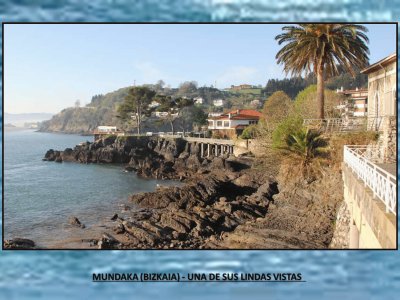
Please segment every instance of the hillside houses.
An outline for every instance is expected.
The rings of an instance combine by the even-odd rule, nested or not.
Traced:
[[[367,114],[368,108],[368,89],[360,89],[356,88],[356,89],[343,90],[343,89],[337,91],[337,93],[345,96],[345,102],[338,108],[344,111],[344,116],[355,117],[366,117],[368,113]]]

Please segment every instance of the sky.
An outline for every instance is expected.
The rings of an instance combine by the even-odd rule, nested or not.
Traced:
[[[96,94],[104,94],[127,86],[154,83],[161,79],[168,85],[175,88],[185,81],[197,81],[199,86],[216,85],[220,89],[239,84],[265,85],[268,79],[287,77],[282,71],[282,66],[276,64],[275,56],[280,48],[274,38],[281,33],[282,24],[114,24],[4,24],[4,107],[6,113],[26,113],[41,112],[56,113],[67,107],[72,107],[77,99],[84,105],[90,102],[92,96]],[[396,24],[368,24],[368,31],[371,64],[396,51]]]

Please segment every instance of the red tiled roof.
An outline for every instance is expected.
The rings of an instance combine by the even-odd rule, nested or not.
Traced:
[[[234,110],[217,117],[212,118],[212,119],[217,120],[225,119],[238,120],[258,120],[262,114],[259,112],[255,110],[251,110],[241,109],[242,110]],[[229,119],[229,114],[231,115]]]
[[[259,112],[255,110],[245,109],[242,109],[238,110],[234,110],[224,114],[226,115],[230,113],[231,114],[237,114],[237,111],[239,111],[239,115],[254,116],[258,116],[259,118],[262,114]]]
[[[243,115],[239,115],[237,116],[233,116],[229,119],[234,120],[259,120],[259,117],[257,116],[251,116]]]

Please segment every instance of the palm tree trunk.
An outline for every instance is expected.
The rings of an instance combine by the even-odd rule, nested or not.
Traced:
[[[324,73],[323,67],[319,67],[317,73],[317,97],[318,107],[319,117],[320,119],[324,119],[324,77],[323,73]]]

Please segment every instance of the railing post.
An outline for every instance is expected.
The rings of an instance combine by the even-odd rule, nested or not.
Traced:
[[[386,213],[389,213],[390,201],[389,197],[390,193],[390,179],[386,173],[386,184],[385,197],[384,197],[385,199]]]

